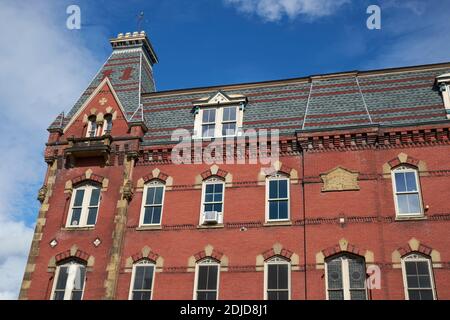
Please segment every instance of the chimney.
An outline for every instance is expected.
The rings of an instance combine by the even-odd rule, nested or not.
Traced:
[[[114,51],[115,50],[118,50],[136,48],[142,48],[152,65],[157,64],[158,60],[157,56],[145,32],[146,31],[136,32],[138,31],[132,33],[128,32],[124,34],[123,33],[119,33],[116,38],[109,39]]]

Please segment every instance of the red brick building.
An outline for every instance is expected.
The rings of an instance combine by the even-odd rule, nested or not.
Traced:
[[[44,153],[48,170],[38,198],[42,202],[19,299],[433,299],[450,299],[450,204],[450,131],[450,63],[373,71],[338,73],[293,79],[156,92],[152,70],[158,59],[145,33],[119,34],[111,41],[113,53],[68,114],[61,113],[47,130],[51,133]],[[184,151],[176,153],[192,162],[177,164],[174,160],[178,141],[171,138],[175,129],[183,129],[184,138],[191,136],[193,143],[183,145]],[[225,154],[210,147],[227,136]],[[263,129],[271,132],[268,142],[260,137]],[[268,154],[253,161],[258,152]]]

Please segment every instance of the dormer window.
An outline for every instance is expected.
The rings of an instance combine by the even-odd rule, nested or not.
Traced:
[[[193,102],[195,110],[194,138],[205,139],[228,137],[237,136],[243,124],[243,113],[247,100],[244,96],[238,95],[227,95],[221,92],[217,92],[214,96],[197,100]]]
[[[447,118],[450,119],[450,73],[448,73],[437,77],[436,81],[442,94],[445,110],[446,108]]]

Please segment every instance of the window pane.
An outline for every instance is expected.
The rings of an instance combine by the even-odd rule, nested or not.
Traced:
[[[420,292],[417,290],[408,290],[409,301],[410,300],[421,300],[420,296]]]
[[[236,134],[236,123],[224,123],[222,127],[222,135],[225,136],[231,136]]]
[[[416,262],[409,261],[410,262],[406,261],[408,262],[405,262],[405,268],[407,275],[413,275],[417,274],[417,267]]]
[[[428,262],[424,261],[417,261],[419,262],[415,262],[417,270],[417,274],[421,275],[425,275],[429,276],[429,266]]]
[[[60,266],[62,267],[59,267],[59,273],[57,281],[56,288],[58,290],[65,290],[66,285],[67,281],[68,273],[68,267],[64,266]]]
[[[207,289],[208,273],[208,267],[206,266],[199,266],[198,269],[198,280],[197,289],[199,290],[203,290]]]
[[[407,282],[408,288],[419,288],[419,281],[417,276],[415,275],[408,275],[407,278]]]
[[[278,265],[278,289],[288,289],[288,265],[286,264],[281,264],[283,265]]]
[[[278,201],[270,201],[269,204],[269,218],[270,220],[274,220],[278,219]]]
[[[220,203],[216,204],[214,204],[213,209],[213,211],[222,212],[222,204]]]
[[[78,290],[74,290],[72,293],[71,301],[72,300],[81,300],[83,292],[83,291]]]
[[[71,221],[70,225],[73,226],[78,226],[80,224],[81,208],[74,208],[72,211]]]
[[[338,290],[340,291],[328,291],[328,296],[329,300],[344,300],[344,297],[343,290]]]
[[[154,203],[155,192],[155,188],[151,187],[148,187],[147,192],[146,201],[146,205],[150,205]]]
[[[205,204],[204,209],[205,212],[214,211],[215,211],[214,208],[214,204]]]
[[[56,300],[64,300],[65,291],[57,290],[59,291],[55,291],[53,299]]]
[[[279,211],[278,216],[279,214],[279,219],[288,219],[288,201],[286,200],[282,200],[284,201],[278,201],[279,205]]]
[[[132,295],[132,300],[150,300],[151,296],[151,291],[134,291]]]
[[[144,268],[137,266],[135,269],[135,275],[133,289],[138,290],[143,289],[144,275]]]
[[[267,283],[267,287],[269,290],[272,289],[278,289],[278,265],[274,264],[268,264],[267,267],[267,271],[268,271],[267,275],[268,275]]]
[[[405,172],[406,183],[406,187],[408,192],[411,192],[418,191],[416,180],[416,176],[414,172],[407,172],[406,174]]]
[[[219,184],[214,184],[214,192],[217,193],[222,193],[223,189],[223,184],[221,183],[217,183]]]
[[[361,259],[357,259],[349,258],[349,268],[350,284],[350,288],[353,289],[361,289],[365,288],[365,265],[363,260]]]
[[[407,214],[409,213],[408,200],[408,195],[404,195],[406,194],[402,195],[398,195],[397,197],[398,205],[398,209],[400,214]]]
[[[206,193],[213,193],[214,191],[214,184],[206,184]]]
[[[216,266],[208,266],[208,278],[207,289],[212,290],[216,290],[217,288],[217,283],[218,267]]]
[[[82,190],[76,190],[76,193],[74,202],[74,206],[79,207],[77,206],[82,206],[84,195],[85,190],[84,189]]]
[[[153,276],[153,266],[147,266],[143,267],[140,267],[144,269],[144,275],[143,280],[142,289],[150,290],[152,286]]]
[[[155,197],[153,205],[154,204],[162,204],[163,190],[165,188],[161,187],[157,187],[153,189],[155,189]]]
[[[419,293],[420,291],[420,296],[421,300],[433,300],[433,294],[432,290],[420,290]]]
[[[268,301],[269,300],[278,300],[278,293],[275,291],[269,291],[267,294]]]
[[[88,213],[87,225],[95,225],[97,217],[97,214],[98,208],[96,207],[92,208],[89,208]]]
[[[341,289],[343,286],[342,281],[342,264],[340,259],[336,259],[331,261],[326,264],[327,268],[328,284],[328,288],[331,289]]]
[[[366,300],[366,291],[364,290],[351,290],[350,293],[350,299],[353,300]]]
[[[99,202],[100,190],[99,188],[94,188],[96,189],[92,189],[90,202],[89,205],[92,206],[97,206]]]
[[[419,195],[417,194],[409,194],[408,196],[407,194],[409,209],[409,213],[419,213],[421,212],[420,205]]]
[[[279,190],[279,198],[288,198],[287,192],[287,188],[288,184],[287,185],[287,180],[278,180]]]
[[[216,300],[217,292],[215,291],[198,291],[197,294],[197,300]]]
[[[403,192],[407,191],[406,186],[405,173],[395,173],[396,189],[397,192]]]
[[[287,291],[278,291],[278,300],[288,300],[289,298],[289,292]]]
[[[419,288],[431,288],[431,284],[430,277],[427,275],[420,275],[419,277],[418,275],[419,284]]]
[[[202,128],[202,137],[214,137],[215,131],[215,125],[213,124],[209,124],[207,125],[203,125]]]
[[[203,111],[203,123],[208,123],[215,122],[215,116],[216,110],[214,109],[208,109]]]
[[[161,215],[161,211],[162,207],[160,206],[156,206],[154,207],[146,207],[145,210],[144,215],[144,219],[143,224],[160,224]]]
[[[72,287],[76,290],[83,290],[84,283],[85,279],[85,267],[83,266],[77,266],[76,269],[76,273],[74,281],[74,287]]]
[[[274,199],[278,198],[278,184],[276,180],[271,180],[273,181],[269,181],[269,199]]]

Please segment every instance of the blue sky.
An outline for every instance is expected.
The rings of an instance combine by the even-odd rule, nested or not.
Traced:
[[[3,41],[0,51],[0,116],[4,121],[0,126],[0,148],[5,151],[0,172],[0,227],[0,299],[13,299],[17,297],[38,209],[37,192],[43,181],[45,166],[42,155],[47,136],[46,128],[60,111],[68,111],[111,52],[108,39],[120,32],[131,32],[137,29],[136,17],[140,11],[146,12],[141,28],[146,30],[160,59],[154,70],[158,90],[280,79],[343,71],[362,70],[450,61],[450,1],[390,0],[169,0],[133,0],[123,1],[101,0],[22,1],[4,0],[0,4],[0,25]],[[374,3],[382,8],[382,29],[373,31],[366,29],[367,7]],[[66,25],[66,7],[72,4],[80,5],[82,25],[81,30],[67,30]]]

